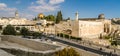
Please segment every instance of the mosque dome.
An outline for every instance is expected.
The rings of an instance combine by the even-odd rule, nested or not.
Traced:
[[[42,19],[44,16],[44,14],[43,13],[39,13],[38,16],[38,18]]]
[[[98,19],[105,19],[105,18],[104,14],[100,14],[98,17]]]

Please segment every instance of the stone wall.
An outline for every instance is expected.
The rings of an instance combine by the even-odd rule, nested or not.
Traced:
[[[104,26],[102,22],[90,21],[79,21],[79,28],[80,32],[79,30],[79,36],[87,36],[98,35],[104,32]]]
[[[99,35],[104,32],[104,24],[100,21],[84,21],[78,20],[80,21],[73,21],[72,30],[72,36],[82,37],[89,36],[94,36]]]
[[[72,21],[71,25],[72,31],[72,36],[78,37],[79,35],[79,21]]]

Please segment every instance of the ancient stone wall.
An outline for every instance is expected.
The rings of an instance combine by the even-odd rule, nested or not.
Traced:
[[[102,22],[90,21],[79,21],[79,28],[80,32],[79,30],[79,36],[85,36],[98,35],[104,32],[104,26]]]
[[[104,32],[104,24],[100,21],[84,21],[78,20],[80,21],[73,21],[72,30],[72,36],[82,37],[87,36],[93,36],[96,35],[94,36],[99,35]]]
[[[78,37],[79,35],[79,21],[72,21],[71,25],[72,31],[72,36]]]

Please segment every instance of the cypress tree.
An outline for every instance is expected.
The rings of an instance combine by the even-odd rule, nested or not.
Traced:
[[[56,23],[58,23],[63,20],[61,11],[58,11],[56,19]]]

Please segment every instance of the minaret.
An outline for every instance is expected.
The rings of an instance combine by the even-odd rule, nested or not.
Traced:
[[[18,19],[19,17],[18,11],[16,11],[15,14],[15,18]]]
[[[76,20],[78,20],[79,15],[77,11],[76,14],[75,12]]]

